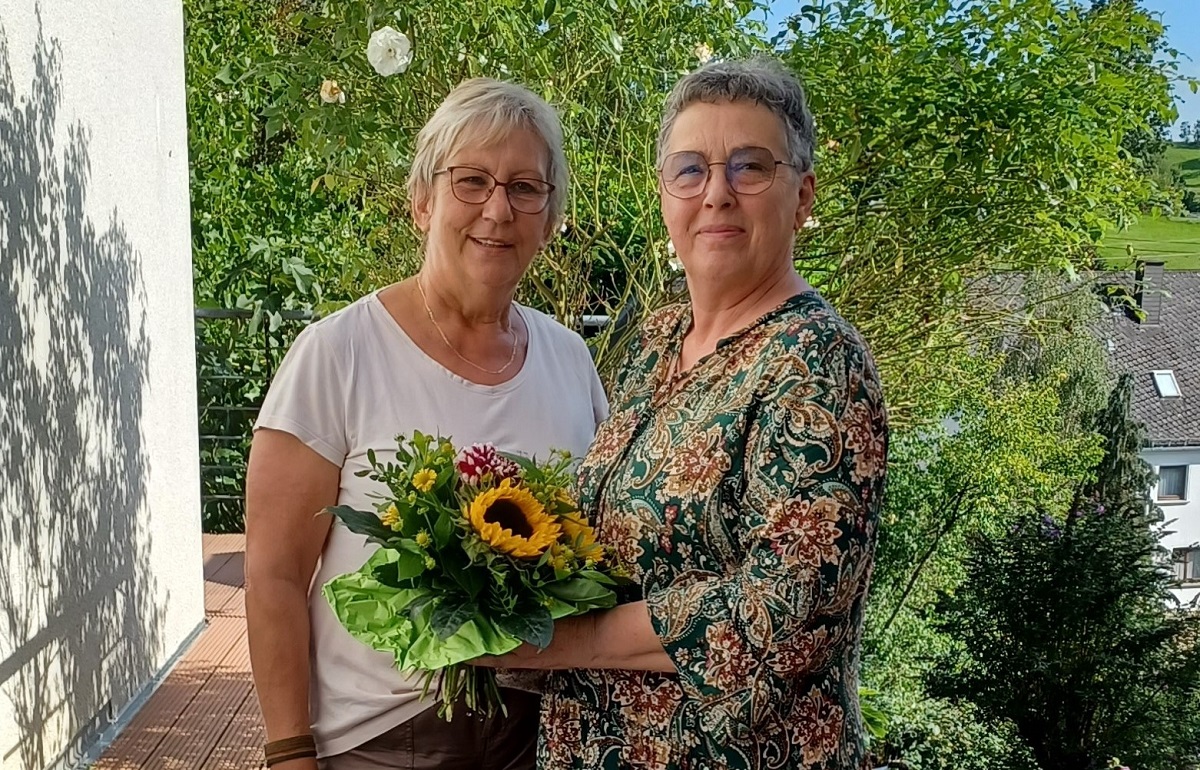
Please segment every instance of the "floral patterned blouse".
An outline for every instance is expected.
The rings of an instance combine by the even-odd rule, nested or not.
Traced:
[[[655,629],[678,674],[612,670],[577,670],[551,674],[544,698],[538,758],[540,768],[652,768],[690,770],[758,768],[856,769],[865,766],[865,743],[858,703],[859,646],[885,472],[887,425],[877,370],[859,334],[813,291],[799,294],[720,345],[688,371],[671,379],[672,362],[692,321],[687,305],[669,307],[649,317],[614,387],[611,413],[581,466],[580,497],[602,540],[613,545],[635,580],[636,590],[627,600],[646,600]]]

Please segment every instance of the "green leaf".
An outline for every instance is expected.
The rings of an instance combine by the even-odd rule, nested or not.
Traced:
[[[465,566],[460,569],[448,570],[455,580],[472,599],[478,597],[483,591],[487,583],[487,578],[478,566]]]
[[[454,635],[465,623],[476,615],[477,609],[473,602],[457,596],[443,596],[434,610],[430,620],[431,626],[441,640],[445,640]]]
[[[546,0],[543,8],[542,15],[542,20],[549,20],[556,8],[556,0]]]
[[[364,535],[378,542],[385,542],[396,535],[390,528],[384,526],[376,514],[357,510],[347,506],[333,506],[324,510],[339,519],[346,528],[357,534]]]
[[[552,640],[554,629],[553,619],[548,609],[538,604],[530,603],[520,607],[518,614],[503,617],[496,622],[500,630],[541,649],[548,647]]]
[[[409,603],[406,608],[409,614],[410,621],[415,625],[420,623],[419,615],[431,602],[435,601],[438,597],[437,593],[430,592],[416,598]]]
[[[600,602],[615,601],[615,593],[608,588],[592,580],[577,577],[569,580],[550,584],[545,587],[546,593],[565,602],[577,604],[595,605]]]
[[[439,547],[444,547],[452,542],[455,531],[455,525],[451,518],[443,513],[437,515],[433,526],[433,536],[436,543]]]
[[[537,464],[528,457],[521,455],[503,451],[496,451],[500,456],[510,460],[516,464],[527,474],[532,473],[536,474],[539,470]]]
[[[410,587],[406,581],[423,574],[426,568],[423,556],[412,553],[406,550],[396,551],[396,561],[381,565],[375,569],[374,575],[381,583],[395,587]]]

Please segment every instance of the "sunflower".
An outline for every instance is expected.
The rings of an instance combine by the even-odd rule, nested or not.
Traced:
[[[558,539],[562,531],[560,526],[545,510],[542,504],[526,489],[514,486],[508,478],[498,486],[480,493],[469,505],[467,517],[473,527],[483,540],[495,550],[520,558],[530,558],[539,556]]]

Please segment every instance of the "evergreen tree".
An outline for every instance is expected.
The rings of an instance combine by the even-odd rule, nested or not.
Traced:
[[[971,702],[989,718],[1011,721],[1043,770],[1101,770],[1115,757],[1138,770],[1176,770],[1200,754],[1200,618],[1170,602],[1171,575],[1162,565],[1160,545],[1162,513],[1146,496],[1154,474],[1138,454],[1144,440],[1143,428],[1130,417],[1131,379],[1123,377],[1094,423],[1105,440],[1105,453],[1092,481],[1079,488],[1072,511],[1062,522],[1030,510],[1007,535],[977,540],[964,584],[943,602],[941,627],[955,639],[955,648],[941,657],[929,684],[933,694]]]

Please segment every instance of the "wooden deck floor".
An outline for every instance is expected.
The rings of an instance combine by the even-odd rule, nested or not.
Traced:
[[[205,609],[209,624],[158,689],[93,766],[97,770],[238,770],[262,767],[262,727],[251,679],[244,607],[243,535],[204,535]]]

